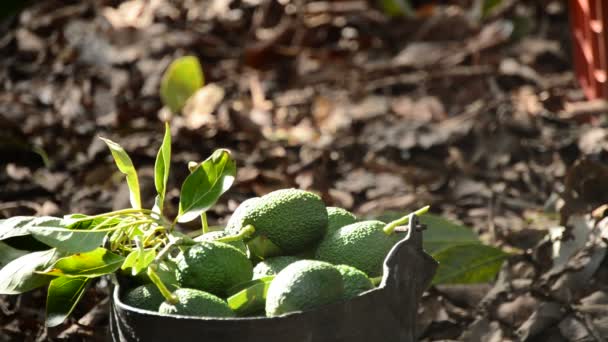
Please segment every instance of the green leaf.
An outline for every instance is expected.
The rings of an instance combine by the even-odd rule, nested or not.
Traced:
[[[106,138],[100,138],[106,143],[109,148],[114,159],[115,163],[120,171],[121,172],[126,175],[127,182],[130,192],[130,201],[133,208],[140,209],[141,205],[140,187],[136,170],[129,156],[123,148],[118,144]]]
[[[115,254],[104,248],[99,248],[87,253],[80,253],[59,259],[51,266],[41,273],[49,275],[71,277],[98,277],[103,275],[112,273],[119,269],[125,260],[122,256]]]
[[[30,253],[27,251],[21,250],[14,248],[7,244],[0,241],[0,269],[5,266],[12,261],[24,255]]]
[[[47,216],[40,217],[22,216],[16,216],[8,219],[0,220],[0,241],[3,240],[14,237],[29,235],[29,228],[38,225],[44,225],[61,226],[61,219],[59,218]]]
[[[274,277],[276,276],[272,275],[270,276],[263,277],[256,279],[250,280],[233,286],[227,290],[228,297],[229,296],[231,296],[245,289],[254,285],[262,283],[272,281]]]
[[[155,203],[154,211],[160,214],[162,214],[166,191],[170,168],[171,146],[171,134],[169,124],[165,122],[165,134],[160,148],[157,154],[155,165],[155,175],[154,179],[157,192]]]
[[[463,244],[480,243],[476,234],[469,228],[456,224],[436,215],[426,214],[418,217],[422,223],[426,225],[426,230],[423,231],[423,245],[427,253],[432,254],[442,249],[457,245]]]
[[[75,278],[71,277],[59,277],[50,282],[47,295],[46,312],[46,325],[49,327],[53,327],[61,324],[73,310],[82,297],[90,278],[84,277],[79,277]]]
[[[431,255],[439,262],[439,267],[433,280],[433,284],[464,284],[488,282],[493,280],[500,269],[503,262],[509,254],[506,253],[499,249],[477,243],[471,243],[452,246]]]
[[[109,228],[117,225],[123,222],[121,219],[117,217],[109,218],[111,217],[97,216],[90,216],[82,214],[73,214],[64,216],[63,221],[66,227],[64,228],[85,230],[97,228]]]
[[[41,242],[58,249],[58,250],[70,253],[83,253],[93,250],[101,245],[109,230],[80,230],[52,227],[54,226],[34,226],[29,229],[32,236]]]
[[[267,293],[269,287],[272,281],[272,279],[264,281],[261,281],[231,296],[226,300],[230,308],[238,314],[236,315],[242,316],[259,312],[264,310]]]
[[[189,98],[199,89],[204,85],[204,77],[201,65],[196,57],[192,56],[186,56],[177,59],[171,63],[165,72],[162,79],[160,93],[163,103],[170,108],[172,112],[179,113]]]
[[[61,256],[54,248],[50,250],[42,251],[26,254],[10,262],[0,270],[0,294],[18,294],[29,291],[44,285],[51,281],[54,277],[37,273],[35,272],[46,268]]]
[[[137,275],[151,264],[156,256],[156,251],[153,249],[146,250],[135,250],[129,253],[129,254],[120,268],[124,270],[131,267],[132,271],[131,272],[133,276]]]
[[[214,205],[221,195],[231,187],[234,181],[236,173],[236,166],[228,150],[221,149],[215,151],[208,159],[203,162],[187,177],[182,186],[181,190],[178,222],[182,223],[191,221],[195,219]]]

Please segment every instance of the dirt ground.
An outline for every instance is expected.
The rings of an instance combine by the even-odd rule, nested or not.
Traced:
[[[102,212],[129,206],[128,191],[99,135],[121,142],[138,168],[145,198],[151,208],[154,196],[153,163],[162,135],[164,118],[171,121],[174,139],[168,210],[176,213],[180,183],[187,174],[187,161],[205,159],[216,147],[230,148],[238,162],[237,182],[209,215],[212,224],[221,224],[242,200],[279,188],[296,187],[320,192],[326,202],[368,216],[391,210],[407,211],[430,203],[432,211],[471,226],[484,242],[513,253],[492,284],[439,286],[430,288],[421,301],[418,326],[420,340],[513,341],[603,341],[608,339],[608,260],[605,256],[608,230],[603,204],[608,203],[608,155],[607,104],[586,100],[573,75],[567,1],[503,1],[484,17],[475,12],[471,1],[447,1],[418,8],[417,17],[388,18],[375,1],[231,0],[106,0],[64,1],[51,0],[39,2],[0,23],[0,217]],[[58,328],[44,329],[44,290],[21,296],[0,296],[0,341],[104,341],[107,324],[107,282],[101,281],[90,289],[70,320]],[[201,60],[209,88],[203,100],[180,116],[171,116],[160,102],[158,91],[161,74],[174,58],[193,54]],[[568,224],[561,240],[557,226]]]

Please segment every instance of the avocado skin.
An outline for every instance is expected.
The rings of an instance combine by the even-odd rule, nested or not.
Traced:
[[[226,290],[237,284],[251,280],[253,273],[253,267],[251,262],[243,252],[233,246],[225,243],[214,241],[202,241],[183,252],[176,258],[176,279],[181,287],[196,289],[208,292],[221,297],[226,296]]]
[[[243,203],[243,209],[238,208],[229,221],[226,230],[229,235],[238,234],[242,228],[251,224],[255,229],[254,237],[261,235],[267,238],[286,254],[295,254],[306,250],[311,247],[323,237],[327,229],[327,213],[324,203],[318,195],[307,191],[291,188],[293,189],[283,189],[274,191],[246,204],[249,200]]]
[[[173,304],[167,301],[163,302],[158,309],[158,312],[162,314],[211,317],[235,317],[236,315],[230,308],[226,302],[220,298],[212,294],[199,290],[186,288],[182,288],[173,292],[173,294],[177,299],[177,303]]]
[[[341,273],[344,285],[344,294],[343,299],[348,300],[355,297],[361,293],[374,288],[373,282],[369,279],[365,273],[351,266],[347,265],[337,265],[336,267],[339,271]]]
[[[376,277],[382,275],[383,264],[387,254],[391,249],[400,239],[402,235],[396,234],[387,235],[383,230],[385,223],[380,221],[372,220],[359,222],[342,227],[328,236],[326,236],[316,249],[315,259],[325,261],[336,265],[343,264],[352,266],[364,272],[370,277]]]
[[[266,259],[260,262],[254,267],[253,272],[253,279],[256,279],[268,276],[276,275],[282,270],[289,265],[301,259],[293,256],[279,256]]]
[[[122,302],[128,305],[138,308],[151,311],[157,311],[160,305],[165,299],[155,285],[151,283],[142,285],[129,290],[125,293],[122,299]]]
[[[211,231],[198,236],[193,239],[197,242],[208,241],[214,241],[227,235],[224,231]],[[235,247],[241,251],[246,254],[248,253],[247,247],[242,240],[233,241],[226,243]]]
[[[330,234],[342,227],[356,222],[357,220],[356,216],[350,212],[342,208],[336,207],[327,207],[326,210],[328,214],[328,219],[327,234]]]
[[[341,275],[337,268],[328,263],[311,260],[302,260],[291,264],[285,268],[274,278],[268,290],[265,309],[268,317],[273,317],[297,311],[305,311],[332,303],[337,302],[341,300],[344,292],[344,287]]]

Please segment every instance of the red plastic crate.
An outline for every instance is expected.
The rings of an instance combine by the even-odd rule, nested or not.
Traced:
[[[608,98],[608,85],[607,81],[608,61],[608,32],[606,32],[608,23],[608,1],[602,0],[570,0],[571,18],[570,20],[573,37],[573,43],[575,70],[576,76],[585,94],[589,99],[604,98]]]

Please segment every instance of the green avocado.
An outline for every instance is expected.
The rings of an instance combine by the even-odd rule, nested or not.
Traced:
[[[193,240],[197,242],[208,241],[213,241],[226,236],[226,233],[223,231],[211,231],[213,232],[208,232],[198,236]],[[241,240],[237,240],[235,241],[227,242],[227,244],[231,245],[242,251],[243,253],[247,254],[248,252],[247,247],[243,241]]]
[[[289,265],[301,259],[293,256],[279,256],[266,259],[260,262],[254,267],[253,272],[253,279],[256,279],[268,276],[276,275],[282,270]]]
[[[252,237],[262,236],[268,239],[285,254],[295,254],[311,247],[321,239],[327,230],[327,213],[324,203],[318,195],[307,191],[295,189],[283,189],[274,191],[250,202],[246,201],[238,208],[229,221],[226,228],[227,235],[235,235],[240,233],[242,229],[250,225],[256,230]],[[259,255],[259,257],[264,258],[270,255]]]
[[[353,298],[361,293],[374,288],[374,286],[372,282],[365,273],[351,266],[345,265],[337,265],[336,267],[339,271],[341,273],[344,284],[344,294],[343,298],[346,300]]]
[[[142,285],[129,290],[125,293],[122,299],[123,303],[138,308],[151,311],[157,311],[160,305],[165,299],[162,295],[158,289],[154,284],[150,283],[151,284]]]
[[[253,267],[251,262],[243,252],[233,246],[225,243],[214,241],[202,241],[179,254],[176,260],[176,277],[180,287],[191,288],[209,292],[218,296],[225,297],[227,289],[237,284],[251,280],[253,273]]]
[[[319,261],[309,260],[301,260],[291,264],[278,273],[268,288],[266,303],[265,307],[267,316],[272,317],[296,311],[305,311],[335,302],[340,301],[344,293],[344,287],[342,277],[337,268],[331,264]]]
[[[343,227],[326,237],[319,245],[316,250],[315,258],[324,261],[337,265],[344,264],[352,266],[364,272],[371,277],[376,277],[382,275],[383,263],[389,251],[403,236],[395,233],[390,234],[386,234],[383,229],[386,225],[384,222],[372,220],[354,223]]]
[[[212,294],[199,290],[186,288],[182,288],[173,292],[173,294],[177,300],[176,304],[165,301],[158,307],[158,312],[162,314],[211,317],[235,317],[236,315],[230,308],[224,300]]]
[[[327,210],[328,218],[327,234],[330,234],[342,227],[356,222],[357,220],[356,216],[350,212],[342,208],[334,207],[327,207],[326,210]]]

